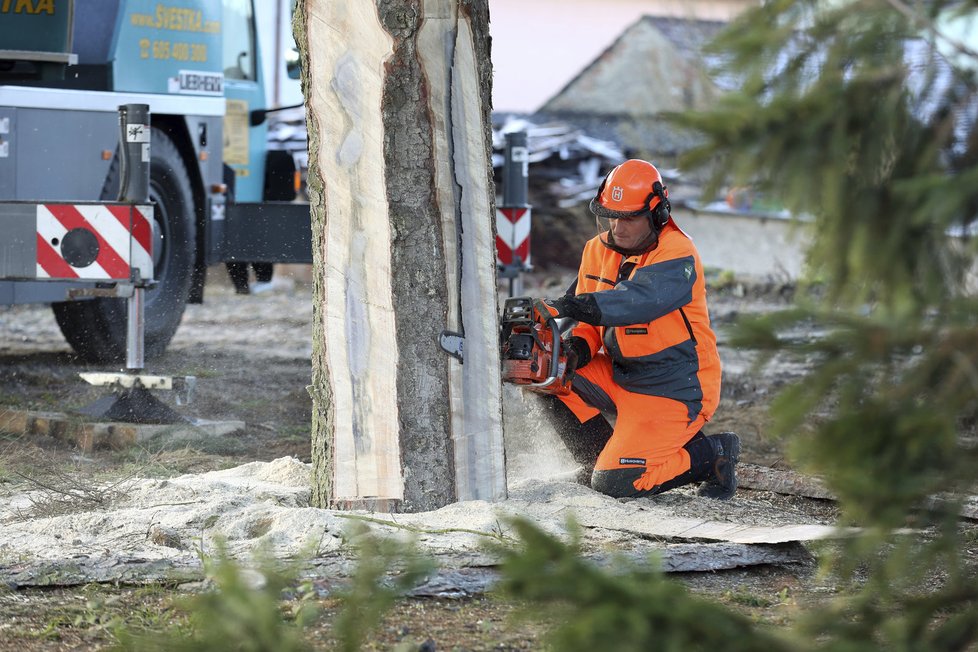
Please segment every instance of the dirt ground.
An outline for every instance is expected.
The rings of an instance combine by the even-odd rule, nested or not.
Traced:
[[[0,433],[0,497],[25,490],[37,477],[159,478],[224,469],[253,461],[269,461],[291,455],[306,463],[310,457],[310,401],[305,388],[310,378],[311,307],[307,268],[295,267],[278,274],[272,283],[247,296],[235,294],[220,268],[210,269],[205,304],[188,307],[182,325],[163,359],[148,362],[146,372],[197,377],[195,400],[178,410],[196,418],[244,421],[244,428],[227,436],[153,439],[125,449],[83,452],[48,438],[32,438]],[[153,630],[187,621],[178,604],[185,587],[88,585],[65,588],[0,590],[0,650],[58,650],[97,649],[113,644],[117,625]],[[772,466],[786,465],[779,443],[770,439],[766,404],[778,387],[804,373],[804,365],[782,360],[755,370],[751,354],[729,348],[725,331],[739,316],[782,306],[791,289],[766,283],[743,283],[714,279],[710,294],[712,318],[718,330],[725,370],[723,399],[711,428],[739,432],[743,442],[742,461]],[[518,618],[524,608],[491,594],[462,599],[420,598],[399,601],[373,636],[369,649],[391,649],[403,642],[407,649],[450,650],[539,650],[550,623],[546,617]],[[104,390],[85,385],[77,373],[97,369],[76,359],[61,336],[50,310],[42,306],[0,307],[0,407],[68,413],[106,394]],[[768,624],[789,623],[803,606],[823,599],[835,590],[827,580],[816,579],[814,558],[804,563],[674,575],[693,591],[714,597]],[[768,513],[805,514],[810,522],[831,523],[836,513],[833,503],[741,489],[737,509],[764,508]],[[322,598],[323,615],[311,630],[309,641],[325,650],[330,647],[331,619],[338,605]],[[526,279],[526,294],[555,294],[566,285],[566,274],[555,272]],[[724,520],[723,505],[700,507],[717,511],[716,520]]]

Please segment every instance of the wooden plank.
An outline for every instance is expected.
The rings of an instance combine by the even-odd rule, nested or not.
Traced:
[[[426,18],[418,34],[418,55],[429,93],[428,103],[431,107],[432,146],[435,160],[448,161],[452,160],[451,133],[451,54],[453,49],[455,27],[458,20],[456,3],[452,0],[438,0],[425,4]],[[458,189],[451,166],[436,166],[434,170],[434,190],[441,227],[441,237],[445,260],[445,279],[447,294],[452,297],[461,297],[461,245],[459,235]],[[466,410],[477,407],[466,399],[463,389],[463,376],[467,368],[460,361],[446,355],[451,425],[454,434],[464,429]],[[446,306],[446,319],[444,330],[464,334],[460,301],[450,299]],[[465,483],[466,467],[459,462],[467,458],[465,446],[468,439],[456,437],[456,486]]]
[[[192,423],[160,425],[156,424],[136,424],[120,422],[95,422],[82,417],[60,413],[0,408],[0,432],[33,437],[50,437],[76,447],[85,452],[100,449],[120,450],[149,439],[212,436],[221,436],[243,429],[245,425],[243,421],[218,421],[196,420]]]
[[[670,544],[659,554],[664,572],[706,572],[758,565],[800,563],[810,561],[812,556],[802,545],[796,542],[772,545],[758,545],[724,542],[709,544]]]
[[[836,500],[836,496],[830,492],[819,478],[804,475],[791,470],[741,463],[737,466],[738,483],[745,488],[817,499]],[[959,497],[949,495],[930,498],[930,504],[939,508],[952,501],[961,500],[959,516],[971,520],[978,520],[978,496],[970,495]]]
[[[978,520],[978,496],[971,495],[964,498],[961,511],[961,516],[973,520]]]
[[[719,541],[742,544],[778,544],[794,542],[804,542],[835,538],[846,535],[845,531],[835,527],[826,525],[804,524],[769,526],[751,526],[699,519],[679,518],[669,518],[662,520],[651,518],[638,522],[631,522],[628,528],[609,528],[606,521],[579,514],[579,522],[582,526],[602,529],[619,530],[623,533],[664,540],[674,540]]]
[[[673,573],[711,572],[751,566],[804,563],[809,562],[812,558],[810,554],[802,545],[795,543],[779,545],[754,545],[723,543],[706,544],[671,544],[636,552],[623,553],[615,556],[605,555],[588,555],[589,559],[602,566],[617,568],[621,558],[628,559],[641,566],[647,563],[650,557],[658,559],[662,572]],[[483,594],[493,590],[500,579],[500,574],[494,567],[472,567],[468,568],[447,568],[438,571],[423,583],[409,592],[411,597],[430,597],[456,599]]]
[[[10,588],[33,587],[62,587],[98,583],[144,584],[162,582],[170,583],[203,580],[205,576],[200,560],[191,557],[176,559],[151,559],[135,556],[107,556],[103,557],[79,557],[68,560],[49,560],[0,565],[0,581]]]
[[[774,526],[760,526],[677,516],[675,512],[661,507],[645,508],[632,503],[589,508],[579,507],[573,510],[573,516],[582,527],[618,531],[628,535],[645,537],[656,540],[691,541],[718,541],[742,544],[780,544],[794,542],[804,542],[848,536],[849,531],[828,525],[808,524],[786,524]],[[524,511],[529,515],[536,511],[534,505],[527,505]],[[615,522],[628,523],[622,527],[608,525]],[[608,519],[612,512],[616,513],[615,519]]]
[[[951,503],[960,503],[960,510],[958,513],[961,518],[972,520],[978,520],[978,496],[970,495],[961,497],[950,494],[944,494],[944,495],[932,497],[929,502],[930,507],[937,509],[947,509]]]

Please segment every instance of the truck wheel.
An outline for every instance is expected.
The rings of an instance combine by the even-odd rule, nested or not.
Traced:
[[[162,355],[180,323],[189,296],[196,243],[195,217],[192,188],[185,165],[175,144],[163,131],[153,128],[152,132],[149,195],[154,207],[153,241],[154,275],[157,285],[145,293],[144,352],[147,359]],[[90,362],[117,362],[126,360],[127,305],[125,299],[98,298],[89,300],[56,303],[52,305],[59,326],[66,339],[79,356]],[[118,179],[111,180],[107,187],[118,187]]]

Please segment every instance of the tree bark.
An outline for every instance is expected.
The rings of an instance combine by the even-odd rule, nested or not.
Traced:
[[[491,86],[487,0],[387,0],[344,2],[309,0],[298,3],[294,24],[302,62],[309,140],[314,259],[313,426],[314,504],[325,507],[360,507],[396,511],[429,511],[459,499],[503,497],[505,484],[498,349],[489,99]],[[465,333],[465,364],[449,356],[438,345],[439,334],[446,329]]]

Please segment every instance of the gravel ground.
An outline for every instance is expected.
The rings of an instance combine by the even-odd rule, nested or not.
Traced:
[[[216,449],[210,452],[240,459],[269,460],[289,453],[307,461],[311,403],[305,388],[309,384],[312,310],[309,286],[291,277],[281,277],[252,295],[236,295],[218,267],[210,270],[204,305],[188,305],[180,328],[162,359],[146,361],[145,373],[196,377],[196,389],[191,405],[177,407],[174,396],[164,391],[154,394],[186,417],[216,420],[241,420],[247,425],[233,437],[202,444]],[[87,371],[125,371],[117,367],[92,365],[77,359],[62,337],[50,309],[41,305],[0,307],[0,406],[69,413],[107,394],[106,389],[88,386],[77,374]],[[172,450],[178,443],[161,441],[156,443]]]

